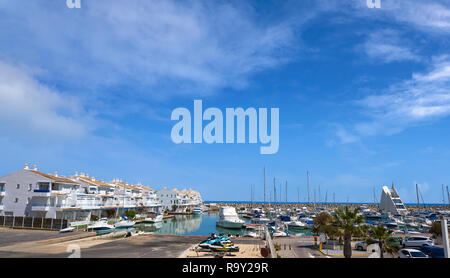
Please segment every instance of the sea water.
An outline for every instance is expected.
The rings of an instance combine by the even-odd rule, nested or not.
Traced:
[[[245,234],[249,231],[244,228],[240,229],[226,229],[221,227],[217,227],[216,223],[219,219],[219,215],[216,213],[207,213],[209,214],[193,215],[176,215],[172,218],[166,219],[162,222],[153,224],[139,224],[135,226],[136,229],[157,234],[172,235],[190,235],[207,236],[213,233],[219,234],[222,233],[226,235],[230,234],[234,236],[238,234],[241,236]],[[311,232],[307,230],[289,230],[289,235],[302,236],[310,236]],[[243,219],[246,223],[250,223],[248,219]]]

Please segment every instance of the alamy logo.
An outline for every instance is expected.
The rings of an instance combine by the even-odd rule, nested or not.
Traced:
[[[66,3],[67,7],[71,9],[76,8],[81,8],[81,0],[66,0]]]
[[[381,8],[381,0],[367,0],[367,7],[370,8],[379,8],[377,9]]]
[[[268,108],[260,108],[257,110],[251,107],[245,110],[242,108],[226,108],[225,117],[225,128],[226,134],[225,139],[225,143],[230,144],[235,143],[235,129],[236,131],[237,143],[246,143],[246,121],[248,118],[248,143],[254,144],[258,143],[258,136],[260,143],[268,145],[266,146],[260,146],[260,154],[274,154],[278,152],[279,146],[279,108],[270,108],[270,136],[268,133]],[[204,142],[208,144],[217,143],[224,143],[224,130],[223,115],[220,109],[213,107],[206,109],[203,113],[202,100],[194,100],[194,116],[193,123],[194,129],[193,142],[197,144]],[[173,127],[171,133],[171,138],[173,142],[177,144],[184,143],[192,143],[191,128],[191,112],[185,108],[177,108],[172,111],[171,120],[179,121]],[[203,120],[210,121],[203,129]],[[236,129],[235,126],[235,119],[236,121]]]

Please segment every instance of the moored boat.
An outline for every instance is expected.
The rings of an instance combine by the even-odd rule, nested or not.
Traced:
[[[244,224],[243,220],[239,218],[234,207],[221,207],[219,213],[219,221],[216,222],[216,225],[220,227],[234,229],[238,229],[242,228]]]

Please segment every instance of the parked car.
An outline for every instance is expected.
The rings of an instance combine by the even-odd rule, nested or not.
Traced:
[[[398,258],[428,258],[428,256],[422,252],[418,250],[414,249],[403,249],[398,252]]]
[[[427,255],[432,258],[443,258],[445,257],[444,248],[433,246],[422,246],[421,248],[420,246],[420,251],[421,251]]]
[[[378,240],[372,239],[373,240],[369,240],[369,242],[365,241],[357,242],[355,245],[355,249],[359,251],[363,251],[367,250],[367,246],[370,244],[373,244],[378,243]],[[387,239],[387,244],[393,245],[402,246],[402,238],[400,237],[391,237]]]
[[[402,244],[403,248],[412,247],[433,246],[434,245],[433,241],[431,238],[424,236],[412,236],[404,239]]]
[[[359,251],[362,251],[367,250],[367,246],[371,244],[378,243],[378,240],[368,240],[370,241],[365,241],[357,242],[355,245],[355,249]]]

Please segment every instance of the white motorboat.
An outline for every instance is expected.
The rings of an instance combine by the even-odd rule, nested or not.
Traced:
[[[135,225],[135,222],[130,220],[123,220],[121,221],[120,221],[114,224],[114,227],[117,228],[129,228]]]
[[[161,214],[157,215],[153,218],[148,217],[144,219],[144,222],[151,223],[155,223],[162,222],[163,220],[163,216],[164,215]]]
[[[238,229],[242,228],[244,224],[243,220],[239,218],[234,207],[221,207],[219,213],[219,221],[216,222],[216,225],[220,227],[234,229]]]
[[[249,237],[256,238],[260,236],[255,232],[248,232],[248,233],[243,235],[243,237]]]
[[[293,222],[289,222],[288,225],[289,228],[307,228],[307,224],[303,222],[299,221],[291,221]]]
[[[87,230],[98,231],[102,231],[114,229],[114,226],[109,224],[108,225],[106,221],[100,220],[102,221],[98,221],[93,224],[88,226],[87,229]]]
[[[251,219],[251,223],[256,224],[261,224],[263,225],[268,223],[272,221],[268,218],[261,217],[259,218],[253,218]]]
[[[274,231],[272,235],[274,236],[272,237],[287,237],[288,235],[286,232],[277,230],[278,231]]]
[[[193,210],[193,214],[196,215],[202,214],[202,210],[203,211],[201,207],[195,207]]]

